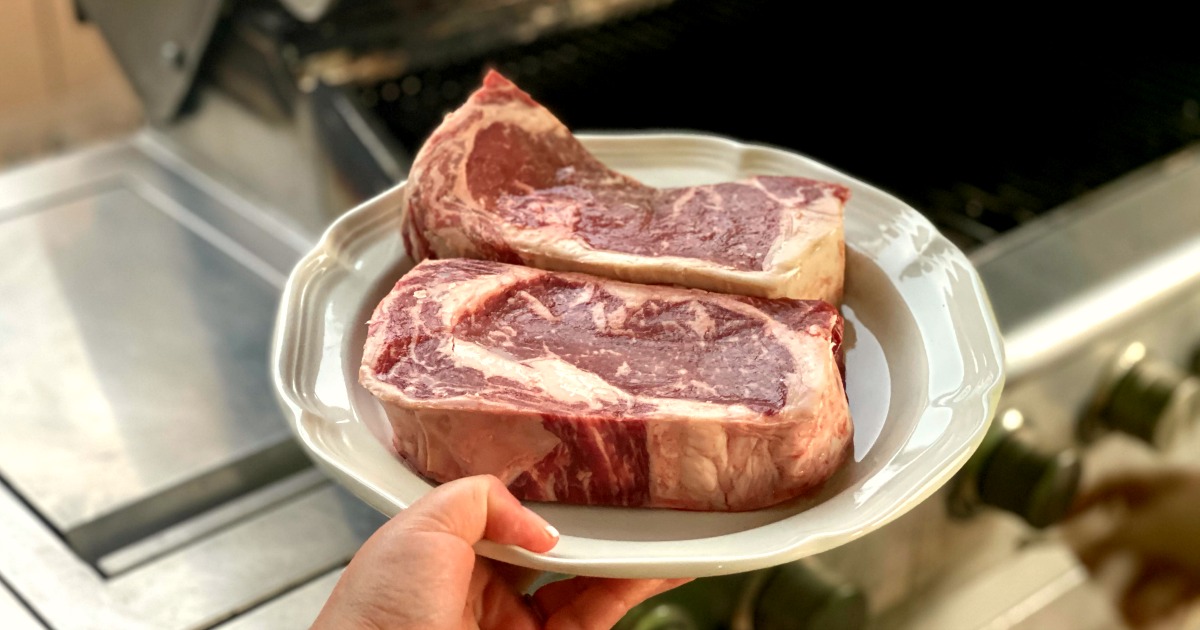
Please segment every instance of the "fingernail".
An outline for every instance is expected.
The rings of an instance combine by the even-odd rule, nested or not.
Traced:
[[[549,524],[543,517],[528,507],[524,508],[535,518],[545,524],[543,528],[552,538],[558,539],[560,536],[560,532],[554,526]]]

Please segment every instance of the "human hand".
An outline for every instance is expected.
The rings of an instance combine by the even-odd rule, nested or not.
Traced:
[[[467,628],[586,630],[610,628],[631,608],[647,598],[680,585],[688,580],[624,580],[578,577],[545,585],[529,599],[521,594],[536,576],[536,572],[476,556],[473,545],[481,540],[514,545],[542,554],[556,545],[559,534],[546,521],[520,504],[494,476],[475,476],[443,484],[386,523],[358,551],[339,580],[313,627],[319,629],[336,628],[445,630]]]
[[[1107,480],[1077,499],[1072,518],[1077,520],[1099,511],[1111,510],[1115,518],[1112,527],[1101,536],[1081,544],[1077,550],[1080,559],[1094,574],[1111,559],[1123,553],[1131,555],[1137,560],[1137,567],[1121,598],[1120,609],[1127,622],[1136,627],[1157,623],[1173,616],[1200,598],[1200,471],[1172,469],[1129,473]]]

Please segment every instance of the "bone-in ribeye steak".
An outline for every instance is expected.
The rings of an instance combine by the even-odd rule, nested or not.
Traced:
[[[639,283],[670,284],[745,295],[841,301],[844,269],[843,208],[850,191],[842,185],[797,177],[761,176],[738,182],[658,190],[607,168],[591,155],[550,112],[494,71],[460,109],[448,115],[415,157],[404,193],[405,241],[414,259],[466,257],[522,264],[545,269],[582,272]]]
[[[630,284],[583,274],[552,272],[488,261],[455,259],[422,262],[400,280],[372,316],[359,379],[382,402],[395,431],[395,449],[421,474],[440,482],[482,472],[497,475],[520,498],[585,504],[735,511],[762,508],[809,492],[827,480],[842,463],[850,450],[852,431],[841,368],[843,320],[835,308],[825,302],[733,296],[688,289]]]

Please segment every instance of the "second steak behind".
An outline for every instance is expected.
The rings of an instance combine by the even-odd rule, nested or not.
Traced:
[[[774,298],[821,299],[836,305],[841,302],[844,270],[843,209],[850,191],[841,185],[797,177],[754,177],[745,181],[659,190],[605,167],[548,111],[500,74],[492,72],[463,106],[448,116],[415,157],[404,195],[406,246],[415,259],[466,257],[520,264],[551,270],[578,271],[632,282],[678,285],[720,292]]]

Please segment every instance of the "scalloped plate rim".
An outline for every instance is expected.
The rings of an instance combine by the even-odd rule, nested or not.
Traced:
[[[969,431],[964,432],[950,455],[901,493],[880,498],[873,508],[844,520],[843,526],[797,540],[781,541],[731,553],[710,553],[691,558],[673,554],[656,554],[652,551],[731,538],[744,541],[761,527],[718,536],[677,541],[638,541],[623,544],[642,551],[641,555],[625,557],[556,557],[483,541],[477,548],[485,556],[533,568],[566,573],[613,577],[694,577],[740,572],[782,563],[845,544],[887,524],[933,494],[963,465],[982,440],[994,415],[1004,380],[1002,341],[982,283],[964,254],[946,240],[927,219],[891,195],[801,154],[759,143],[744,143],[722,136],[692,132],[608,133],[577,135],[591,150],[606,144],[623,145],[688,142],[719,146],[735,164],[741,164],[747,154],[762,152],[770,158],[798,161],[806,168],[851,186],[855,197],[865,193],[884,202],[913,226],[926,230],[927,239],[922,246],[895,254],[907,262],[918,263],[934,244],[948,252],[951,261],[967,271],[970,296],[959,296],[959,302],[969,303],[985,329],[972,342],[990,352],[990,359],[999,366],[986,382],[974,383],[974,394],[956,404],[961,409],[974,400],[978,405]],[[295,325],[312,323],[295,310],[312,280],[337,271],[338,254],[380,235],[366,228],[373,222],[387,226],[395,222],[379,218],[382,213],[395,211],[387,205],[405,183],[401,183],[347,212],[330,225],[313,249],[298,261],[284,288],[272,344],[272,375],[277,395],[300,442],[326,473],[386,515],[407,507],[404,501],[379,488],[353,464],[333,454],[305,425],[328,420],[303,402],[308,392],[295,391],[296,366],[287,360],[306,339],[296,339]],[[776,525],[804,518],[804,511],[769,524]],[[853,196],[847,217],[855,208]],[[847,248],[857,249],[848,239]]]

